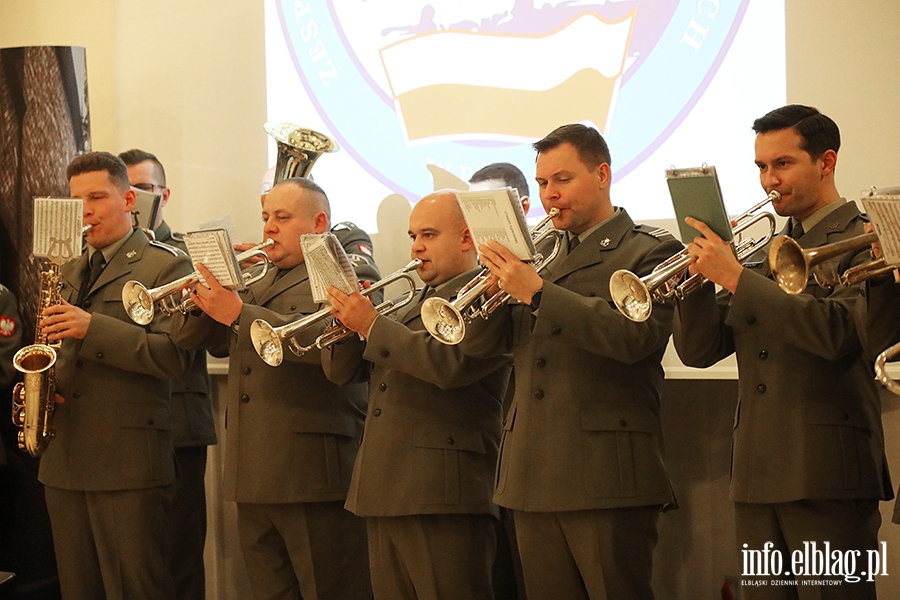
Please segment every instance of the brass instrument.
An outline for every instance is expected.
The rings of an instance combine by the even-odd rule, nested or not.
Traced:
[[[610,279],[610,293],[613,301],[620,312],[632,321],[642,322],[648,319],[652,312],[653,300],[662,304],[673,297],[682,299],[704,285],[708,280],[700,273],[684,278],[688,268],[696,259],[685,249],[661,263],[648,275],[640,277],[625,269],[614,272]],[[732,220],[732,230],[734,235],[738,235],[753,225],[763,220],[768,220],[769,232],[761,239],[748,238],[732,245],[738,261],[743,262],[767,244],[775,236],[775,217],[769,212],[757,212],[768,204],[776,202],[782,197],[779,192],[773,190],[766,198]]]
[[[460,290],[453,302],[437,297],[426,299],[422,306],[421,317],[426,330],[437,340],[448,345],[457,345],[464,339],[466,324],[472,322],[479,317],[486,319],[498,308],[508,302],[511,298],[509,294],[501,290],[486,300],[481,301],[482,297],[491,286],[493,282],[490,271],[485,268]],[[552,219],[559,215],[559,210],[553,207],[546,217],[531,229],[531,237],[535,246],[551,236],[556,236],[555,244],[551,252],[546,258],[538,253],[529,261],[539,273],[558,255],[564,234],[552,226]]]
[[[811,270],[819,286],[832,287],[838,282],[848,285],[882,273],[874,272],[867,275],[868,265],[861,265],[850,269],[839,277],[833,269],[835,265],[828,265],[827,261],[851,251],[868,246],[877,241],[877,235],[873,233],[867,233],[815,248],[805,249],[801,248],[798,242],[788,236],[781,236],[774,241],[769,251],[769,264],[774,278],[782,290],[790,294],[799,294],[806,288]],[[886,268],[885,272],[890,272],[892,268]]]
[[[42,314],[45,309],[60,303],[60,292],[62,285],[60,278],[60,261],[72,258],[71,253],[59,248],[53,255],[56,260],[46,260],[41,271],[35,335],[35,343],[20,349],[13,357],[14,367],[23,374],[23,382],[17,383],[13,390],[12,407],[12,422],[18,429],[18,447],[35,457],[40,456],[47,448],[54,434],[52,418],[55,407],[55,392],[56,386],[55,365],[61,341],[49,342],[41,327]],[[79,240],[88,234],[92,228],[90,224],[82,227]]]
[[[886,363],[896,360],[900,354],[900,343],[897,343],[879,354],[875,361],[874,366],[876,378],[890,391],[896,395],[900,395],[900,383],[890,378],[886,371]]]
[[[324,349],[337,342],[351,336],[354,332],[339,322],[329,327],[309,346],[302,346],[295,337],[308,328],[331,315],[331,306],[327,306],[314,313],[304,316],[277,328],[262,319],[255,319],[250,327],[250,338],[260,358],[271,366],[279,366],[284,359],[283,342],[287,338],[289,347],[296,356],[301,356],[314,348]],[[410,273],[420,267],[423,262],[419,259],[414,259],[405,266],[380,280],[361,292],[366,298],[376,291],[396,281],[405,280],[409,286],[407,293],[399,300],[387,300],[375,307],[376,312],[382,315],[387,315],[410,303],[415,295],[415,282]]]
[[[883,276],[892,275],[897,282],[900,283],[900,270],[897,265],[889,264],[883,256],[866,263],[848,268],[840,277],[840,283],[844,286],[848,287],[870,279]]]
[[[60,303],[60,265],[47,260],[41,274],[35,338],[35,343],[19,350],[13,357],[14,367],[23,374],[23,382],[17,383],[13,392],[12,422],[20,429],[18,433],[18,447],[27,451],[32,456],[40,456],[47,448],[54,434],[52,426],[52,418],[55,405],[55,390],[56,386],[55,365],[60,341],[48,342],[47,337],[42,331],[41,322],[43,309]]]
[[[128,315],[136,324],[147,325],[152,321],[155,313],[155,306],[158,301],[160,310],[168,316],[178,312],[185,314],[196,308],[194,301],[188,296],[181,297],[181,292],[202,280],[200,274],[197,270],[168,284],[150,289],[135,280],[127,281],[122,290],[122,301]],[[239,264],[255,258],[263,258],[263,267],[259,273],[254,275],[249,272],[249,268],[242,273],[243,283],[248,285],[262,279],[267,274],[270,264],[264,249],[274,245],[274,241],[268,238],[266,241],[237,255],[236,259]]]
[[[842,274],[836,272],[836,264],[827,262],[831,259],[878,242],[877,233],[866,233],[816,248],[803,250],[795,240],[785,237],[777,239],[770,248],[769,263],[776,281],[783,290],[791,294],[798,294],[805,289],[811,270],[817,283],[823,287],[833,287],[839,283],[848,287],[875,277],[893,274],[896,280],[900,281],[900,274],[896,265],[890,264],[882,257],[869,262],[851,267]],[[879,189],[874,187],[868,192],[867,197],[896,198],[900,193],[900,187]]]
[[[316,160],[323,154],[338,151],[340,146],[333,139],[321,133],[291,123],[271,121],[264,124],[264,130],[277,141],[277,155],[273,185],[291,177],[308,177]]]

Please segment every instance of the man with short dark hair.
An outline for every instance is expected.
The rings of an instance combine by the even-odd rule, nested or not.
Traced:
[[[664,375],[661,363],[671,329],[672,307],[655,306],[649,319],[636,324],[618,312],[611,301],[609,278],[619,268],[644,276],[683,247],[669,233],[634,223],[624,209],[612,206],[610,195],[611,172],[608,146],[598,130],[574,123],[560,127],[533,145],[537,151],[536,177],[544,210],[559,209],[552,223],[565,235],[559,255],[540,273],[495,241],[479,247],[483,262],[499,280],[499,286],[517,301],[490,318],[504,320],[507,336],[468,336],[463,341],[464,351],[481,357],[510,348],[514,352],[516,396],[505,420],[494,500],[513,510],[528,600],[564,598],[654,598],[650,583],[659,511],[675,502],[663,460],[660,396]]]
[[[258,318],[278,327],[318,311],[322,307],[314,301],[300,236],[329,232],[329,201],[322,188],[307,179],[291,178],[278,183],[262,198],[263,236],[275,242],[266,252],[273,265],[266,276],[241,293],[223,288],[203,265],[197,265],[208,285],[196,284],[191,295],[205,315],[190,316],[174,335],[177,342],[191,348],[205,347],[215,356],[229,356],[224,475],[224,498],[237,503],[238,536],[255,599],[303,598],[327,600],[369,598],[370,594],[365,522],[343,509],[362,430],[367,395],[364,383],[338,387],[326,379],[321,367],[321,351],[314,348],[299,358],[285,348],[285,362],[273,369],[258,356],[251,339],[251,324]],[[324,319],[298,334],[302,345],[310,345],[326,326]],[[378,272],[366,262],[354,261],[360,279],[377,280]]]
[[[170,379],[182,377],[190,358],[169,339],[169,319],[161,314],[147,326],[135,325],[127,315],[120,296],[125,283],[133,278],[152,288],[169,283],[192,271],[188,257],[176,249],[151,241],[132,228],[130,211],[135,201],[124,162],[110,153],[93,152],[75,158],[67,168],[71,196],[84,199],[83,223],[93,226],[87,236],[87,252],[61,267],[62,303],[44,309],[41,324],[50,341],[62,341],[56,365],[57,393],[66,400],[55,408],[54,419],[55,436],[41,459],[39,478],[43,484],[52,527],[62,593],[65,598],[174,598],[174,587],[167,566],[166,534],[171,490],[176,474],[169,413]]]
[[[179,476],[175,484],[169,531],[171,551],[170,569],[174,580],[177,600],[205,600],[205,572],[203,558],[207,522],[206,511],[205,478],[208,446],[217,442],[209,392],[209,381],[205,350],[191,351],[191,365],[183,378],[172,381],[171,409],[173,438]],[[182,233],[173,233],[163,216],[163,209],[170,197],[163,164],[152,154],[135,148],[119,154],[127,167],[130,186],[160,195],[161,201],[155,222],[150,225],[157,241],[174,246],[186,252],[187,248]]]
[[[505,187],[511,187],[517,190],[523,211],[527,215],[530,208],[529,189],[527,180],[521,170],[511,163],[498,162],[490,164],[477,171],[469,178],[470,190],[484,190]]]
[[[876,550],[880,522],[879,501],[893,497],[886,463],[879,401],[871,364],[863,355],[852,313],[861,287],[819,287],[811,278],[802,294],[784,293],[773,280],[765,253],[741,266],[731,247],[700,221],[688,217],[685,222],[702,232],[687,248],[696,259],[690,272],[700,273],[723,288],[718,297],[710,284],[678,302],[674,342],[684,364],[705,368],[734,353],[739,369],[739,398],[734,423],[730,493],[734,504],[738,552],[763,552],[767,543],[784,558],[785,568],[775,579],[796,578],[801,586],[744,586],[742,598],[875,598],[875,581],[841,581],[839,588],[808,587],[789,559],[812,544],[842,552]],[[789,105],[776,109],[754,122],[756,163],[764,193],[780,192],[774,207],[779,215],[791,218],[780,235],[790,235],[804,248],[814,248],[862,234],[865,221],[854,202],[847,202],[837,191],[834,178],[840,144],[839,128],[831,119],[809,106]],[[868,247],[836,258],[837,273],[869,259]]]

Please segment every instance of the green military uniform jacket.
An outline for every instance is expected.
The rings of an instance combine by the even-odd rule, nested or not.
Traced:
[[[674,343],[684,364],[704,368],[735,352],[739,371],[739,398],[734,420],[730,499],[747,503],[779,503],[807,499],[888,499],[893,497],[886,461],[878,395],[871,362],[864,357],[853,315],[860,287],[824,289],[811,279],[803,293],[789,296],[771,279],[766,250],[759,261],[747,264],[734,295],[724,291],[716,297],[711,284],[678,303]],[[829,213],[798,240],[803,248],[818,247],[863,233],[864,218],[852,201]],[[868,259],[867,248],[839,258],[837,273]]]
[[[322,363],[330,379],[342,383],[358,377],[358,370],[369,383],[369,402],[365,428],[345,508],[362,517],[424,514],[479,513],[498,515],[498,510],[491,500],[500,433],[502,401],[510,375],[510,357],[505,354],[483,360],[463,355],[458,346],[447,346],[432,338],[424,328],[420,315],[424,295],[419,291],[411,303],[390,316],[376,317],[365,345],[357,340],[333,346]],[[479,272],[472,269],[435,288],[433,296],[453,300],[459,290]]]
[[[206,347],[214,356],[229,356],[225,434],[224,496],[226,500],[248,503],[280,503],[344,501],[363,426],[367,394],[364,384],[339,386],[327,380],[321,367],[321,352],[315,349],[298,358],[285,346],[285,360],[279,367],[271,367],[260,359],[249,336],[252,321],[261,319],[276,327],[317,311],[322,307],[313,300],[306,265],[302,264],[285,271],[272,267],[266,277],[248,287],[238,325],[234,328],[217,323],[205,315],[188,317],[186,327],[180,327],[175,339],[180,345],[190,348]],[[324,321],[301,336],[301,343],[310,345],[325,326]],[[377,278],[377,272],[369,266],[368,278]]]
[[[626,269],[643,276],[683,247],[671,236],[634,223],[625,211],[619,208],[614,216],[563,258],[558,257],[541,274],[544,279],[540,307],[535,315],[527,305],[515,304],[491,318],[505,319],[515,361],[515,397],[504,424],[495,496],[497,504],[516,510],[547,512],[674,504],[675,500],[663,459],[664,449],[660,416],[660,398],[664,374],[661,362],[671,331],[672,307],[656,304],[648,321],[633,323],[618,312],[611,300],[608,280],[617,269]],[[465,342],[465,351],[479,355],[496,351],[485,335]]]
[[[151,242],[140,232],[133,232],[107,265],[89,292],[83,308],[93,316],[84,340],[64,339],[56,362],[57,391],[66,401],[56,406],[53,419],[56,435],[41,458],[39,480],[46,485],[64,489],[90,491],[137,489],[168,485],[176,481],[169,407],[170,380],[183,375],[190,361],[188,353],[176,347],[168,335],[171,323],[169,318],[158,316],[147,326],[136,325],[127,315],[122,302],[122,288],[128,280],[139,280],[150,288],[166,284],[191,272],[191,264],[187,256],[169,247]],[[63,286],[61,298],[75,303],[89,259],[86,253],[61,267]]]
[[[172,382],[171,406],[173,438],[175,447],[207,446],[216,443],[216,436],[209,390],[210,386],[207,368],[207,356],[204,350],[191,351],[191,364],[185,376]],[[156,240],[176,247],[186,252],[186,245],[181,234],[173,233],[164,220],[154,231]]]

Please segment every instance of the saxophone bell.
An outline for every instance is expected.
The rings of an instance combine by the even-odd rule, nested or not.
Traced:
[[[32,456],[40,456],[47,448],[54,434],[52,426],[52,418],[55,405],[55,392],[56,386],[55,367],[59,342],[51,343],[42,332],[40,324],[41,313],[48,307],[59,303],[60,279],[60,267],[56,263],[48,261],[41,273],[40,297],[38,304],[38,320],[34,344],[22,348],[15,355],[13,361],[14,367],[24,374],[24,381],[16,385],[13,392],[12,422],[19,428],[18,437],[19,448],[25,450]]]

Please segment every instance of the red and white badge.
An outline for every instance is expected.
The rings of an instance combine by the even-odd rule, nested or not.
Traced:
[[[2,316],[0,319],[0,337],[11,337],[15,333],[16,327],[16,321],[14,318],[7,316]]]

